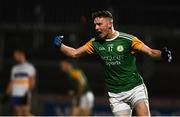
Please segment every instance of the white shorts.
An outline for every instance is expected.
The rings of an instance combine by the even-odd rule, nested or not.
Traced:
[[[94,96],[92,92],[90,91],[88,91],[88,92],[81,96],[80,101],[80,107],[83,108],[87,108],[92,109],[94,105]]]
[[[146,87],[143,83],[142,85],[140,85],[136,87],[131,90],[124,92],[118,93],[114,93],[108,92],[110,104],[112,111],[114,114],[115,115],[120,115],[117,113],[125,113],[123,112],[127,113],[127,112],[131,113],[132,111],[132,110],[137,103],[142,101],[146,101],[148,105],[148,96]]]

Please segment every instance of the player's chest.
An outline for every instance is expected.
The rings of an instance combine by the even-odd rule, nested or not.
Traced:
[[[17,67],[17,68],[13,70],[12,75],[14,78],[23,78],[28,77],[28,72],[29,74],[28,69],[24,69],[23,67]]]
[[[96,51],[99,55],[110,54],[126,54],[130,52],[131,50],[131,43],[124,41],[120,41],[116,40],[118,41],[107,41],[103,43],[95,43],[94,46]]]

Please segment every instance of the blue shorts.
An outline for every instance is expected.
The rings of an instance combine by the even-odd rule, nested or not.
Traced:
[[[12,105],[14,106],[18,106],[27,105],[29,102],[30,98],[30,94],[26,94],[25,96],[13,96],[11,99]]]

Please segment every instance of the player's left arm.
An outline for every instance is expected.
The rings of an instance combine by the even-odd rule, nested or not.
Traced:
[[[67,56],[73,58],[77,58],[81,56],[87,54],[85,53],[92,54],[94,53],[94,50],[92,46],[92,39],[83,46],[82,46],[78,48],[77,49],[66,45],[62,43],[63,39],[63,36],[59,36],[59,35],[55,37],[54,40],[54,44],[56,48],[57,48],[63,53]]]
[[[132,46],[133,50],[137,50],[142,52],[148,55],[153,58],[166,60],[167,62],[171,62],[172,58],[171,53],[171,51],[166,48],[166,47],[161,50],[155,49],[153,49],[144,44],[143,42],[138,39],[139,38],[134,37],[132,40]]]
[[[29,90],[31,91],[35,86],[36,79],[34,74],[33,76],[29,76]]]
[[[29,80],[29,88],[30,92],[35,86],[36,82],[36,70],[34,66],[33,66],[31,67],[30,67]]]
[[[156,49],[153,49],[144,44],[144,46],[141,46],[143,47],[139,50],[142,51],[144,53],[145,53],[151,57],[153,58],[160,59],[161,59],[161,51]]]

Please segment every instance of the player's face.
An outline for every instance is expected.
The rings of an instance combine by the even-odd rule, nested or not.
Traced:
[[[108,37],[109,31],[110,31],[112,26],[112,22],[108,19],[106,18],[102,18],[98,17],[94,19],[95,29],[98,35],[98,37],[101,37],[99,38],[104,39]]]
[[[24,58],[24,54],[19,52],[14,52],[14,58],[16,62],[21,63],[23,62]]]

